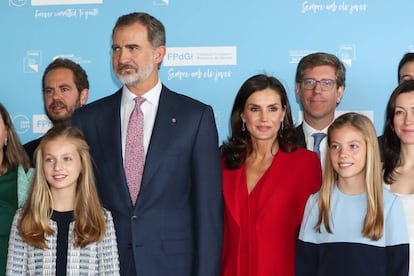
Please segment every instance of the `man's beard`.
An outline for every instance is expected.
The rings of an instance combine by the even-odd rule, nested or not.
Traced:
[[[70,121],[73,113],[79,106],[80,108],[80,98],[78,98],[74,106],[69,107],[61,101],[59,100],[55,100],[50,104],[46,110],[46,113],[49,119],[52,121],[53,125],[55,125],[58,123]],[[64,108],[62,109],[66,111],[66,115],[65,113],[64,116],[59,115],[55,115],[55,113],[54,112],[50,112],[47,110],[53,110],[53,106],[54,108],[56,106],[62,107]]]
[[[118,66],[116,73],[117,76],[121,83],[125,85],[134,85],[139,83],[147,79],[150,75],[154,68],[154,66],[151,62],[148,67],[141,71],[135,67],[133,67],[129,65],[122,65]],[[121,70],[126,68],[132,69],[136,70],[136,72],[131,74],[127,74],[119,73]]]

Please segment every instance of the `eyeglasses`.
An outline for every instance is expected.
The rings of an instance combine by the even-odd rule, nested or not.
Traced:
[[[306,78],[302,79],[302,87],[305,89],[310,90],[315,88],[318,82],[320,84],[322,92],[323,91],[328,91],[332,90],[335,84],[335,80],[329,79],[323,79],[319,80],[319,81],[312,78]]]

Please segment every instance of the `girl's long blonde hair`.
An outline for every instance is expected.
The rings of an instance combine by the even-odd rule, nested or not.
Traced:
[[[340,116],[332,123],[328,129],[328,148],[331,143],[330,138],[333,131],[340,129],[346,126],[351,126],[357,129],[365,138],[366,145],[367,149],[366,154],[365,179],[367,198],[367,210],[362,229],[362,235],[372,240],[377,240],[382,237],[384,220],[383,209],[382,182],[382,175],[380,153],[375,128],[370,119],[362,114],[351,112]],[[318,201],[319,215],[318,220],[314,228],[316,231],[320,232],[321,224],[323,224],[328,233],[332,233],[329,217],[330,217],[331,197],[334,186],[338,178],[338,174],[334,171],[329,153],[327,154],[325,164],[325,171]]]
[[[89,147],[83,135],[78,129],[63,123],[61,123],[51,128],[44,136],[35,152],[36,164],[36,168],[33,182],[30,188],[28,200],[22,211],[21,218],[18,226],[21,237],[29,244],[35,247],[43,249],[47,248],[46,239],[46,235],[52,235],[53,231],[49,224],[52,213],[53,200],[50,189],[45,177],[43,163],[43,151],[47,143],[61,137],[67,138],[74,145],[75,145],[80,156],[81,164],[81,172],[78,179],[75,198],[74,220],[75,224],[74,229],[74,247],[84,247],[88,244],[102,240],[105,234],[106,228],[106,220],[96,189],[92,163],[89,151]]]

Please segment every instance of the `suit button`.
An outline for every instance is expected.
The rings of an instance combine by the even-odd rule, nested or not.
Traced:
[[[132,221],[139,219],[137,218],[139,217],[135,215],[134,214],[131,218]]]

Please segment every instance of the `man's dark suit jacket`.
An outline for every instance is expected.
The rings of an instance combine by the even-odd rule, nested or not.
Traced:
[[[34,155],[34,153],[36,149],[40,143],[40,142],[42,138],[41,136],[40,138],[33,140],[23,145],[24,148],[32,164],[32,166],[35,166]]]
[[[90,146],[90,151],[96,166],[97,188],[103,205],[112,212],[116,230],[120,258],[121,274],[126,275],[162,276],[169,275],[185,276],[202,275],[208,276],[219,275],[223,233],[223,203],[221,183],[221,167],[217,132],[211,107],[185,96],[173,92],[163,86],[160,97],[158,110],[146,159],[141,188],[136,205],[132,205],[123,167],[120,119],[121,89],[114,94],[87,105],[76,110],[73,116],[73,124],[82,130]]]
[[[296,127],[297,139],[297,146],[303,148],[307,148],[306,145],[306,141],[304,136],[303,125],[301,124]]]

